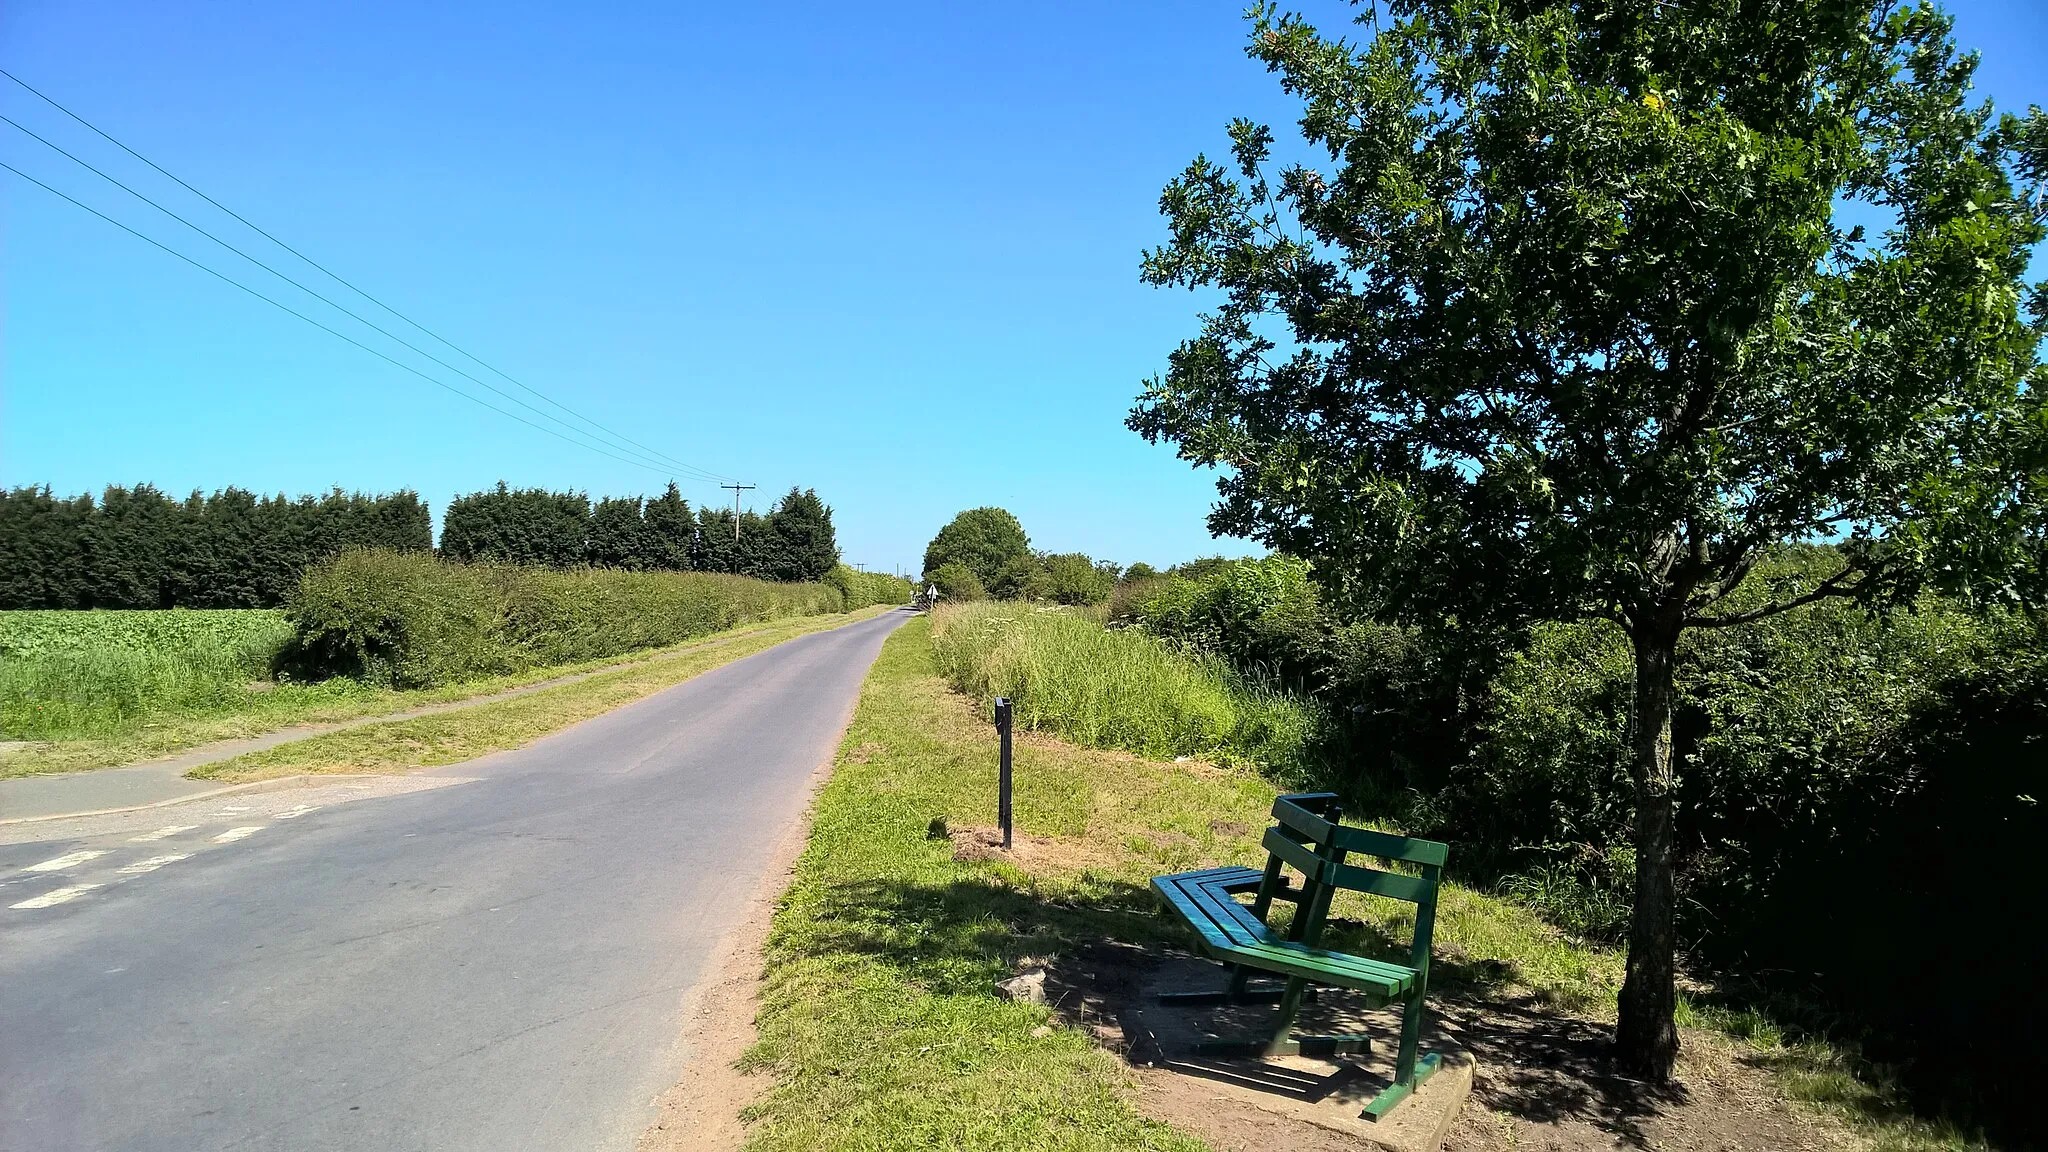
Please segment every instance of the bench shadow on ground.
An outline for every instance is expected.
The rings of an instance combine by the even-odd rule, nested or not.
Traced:
[[[1330,1099],[1362,1103],[1382,1087],[1382,1078],[1355,1066],[1320,1075],[1274,1061],[1209,1059],[1162,1051],[1152,1041],[1162,1009],[1153,994],[1162,987],[1222,988],[1224,969],[1187,952],[1188,939],[1146,886],[1085,877],[1072,891],[1040,892],[1001,868],[935,886],[880,880],[840,883],[825,892],[813,946],[873,957],[934,993],[995,995],[999,981],[1043,970],[1045,1001],[1065,1025],[1082,1029],[1130,1063],[1309,1102]],[[1447,958],[1433,964],[1432,1029],[1434,1041],[1470,1051],[1482,1070],[1471,1093],[1485,1108],[1535,1125],[1589,1127],[1605,1134],[1606,1142],[1648,1148],[1655,1139],[1644,1124],[1687,1103],[1683,1086],[1651,1087],[1618,1075],[1609,1062],[1606,1026],[1560,1013],[1515,992],[1512,969],[1496,961]],[[1325,990],[1303,1016],[1305,1026],[1356,1024],[1391,1044],[1399,1024],[1392,1012],[1367,1013],[1346,1001],[1349,993]],[[1221,1008],[1172,1008],[1200,1020],[1209,1034],[1260,1030],[1274,1009],[1268,1004]],[[1346,949],[1398,956],[1386,934],[1353,920],[1341,925]]]

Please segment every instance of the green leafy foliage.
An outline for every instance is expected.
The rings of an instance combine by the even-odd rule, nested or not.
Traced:
[[[2024,968],[2034,947],[2009,912],[2010,893],[2048,887],[2048,872],[2032,849],[2048,833],[2035,800],[2048,788],[2048,639],[2038,621],[1923,594],[1911,612],[1879,616],[1838,600],[1818,603],[1740,628],[1691,632],[1677,668],[1674,734],[1686,768],[1675,802],[1679,937],[1696,965],[1810,1006],[1798,1022],[1862,1044],[1937,1111],[1988,1125],[2023,1123],[2029,1106],[2000,1085],[2028,1082],[2040,1054],[2005,1041],[2048,1028],[2048,1005],[2032,988],[1954,989],[1935,997],[1913,991],[1939,985],[1946,953],[1898,948],[1897,923],[1914,908],[1942,907],[1969,930],[1972,961],[1994,970]],[[1626,635],[1608,621],[1542,623],[1502,659],[1478,660],[1411,628],[1348,620],[1327,608],[1298,561],[1276,557],[1125,587],[1111,621],[1230,658],[1236,666],[1315,697],[1342,734],[1316,783],[1349,793],[1357,810],[1457,844],[1464,876],[1523,901],[1581,939],[1615,943],[1626,933],[1635,877],[1628,729],[1634,665]],[[1760,564],[1735,606],[1762,600],[1836,562],[1820,548],[1783,548]],[[2019,1074],[1989,1084],[1939,1055],[1959,1049],[1992,1053]]]
[[[642,511],[639,562],[635,567],[647,570],[681,571],[693,568],[692,555],[696,541],[697,520],[687,500],[682,497],[676,484],[670,481],[662,496],[646,500]]]
[[[2042,591],[2048,431],[2039,351],[2048,311],[2025,280],[2030,251],[2047,235],[2048,115],[2023,121],[1970,102],[1975,57],[1959,53],[1939,10],[1878,0],[1776,4],[1767,20],[1742,5],[1661,0],[1394,0],[1371,7],[1364,44],[1328,39],[1300,19],[1257,7],[1249,49],[1302,101],[1302,142],[1330,164],[1275,163],[1273,132],[1246,120],[1231,125],[1232,167],[1198,157],[1161,197],[1172,240],[1144,258],[1149,282],[1219,290],[1221,301],[1141,398],[1130,425],[1199,465],[1226,467],[1212,527],[1314,559],[1323,582],[1349,602],[1421,627],[1512,639],[1532,621],[1618,621],[1633,651],[1630,743],[1638,868],[1619,1050],[1635,1074],[1664,1080],[1675,1060],[1673,695],[1678,646],[1687,629],[1732,627],[1834,596],[1897,607],[1928,586],[2008,603]],[[1742,606],[1748,575],[1779,544],[1816,538],[1846,542],[1768,601]],[[1842,217],[1861,210],[1885,219],[1875,237]]]
[[[731,511],[706,507],[700,510],[693,565],[700,570],[748,575],[764,579],[807,581],[823,579],[839,561],[831,509],[820,501],[814,490],[792,488],[765,517],[745,510],[736,525]]]
[[[941,565],[927,573],[925,578],[931,586],[936,587],[941,599],[950,603],[970,602],[987,599],[987,592],[973,571],[964,564],[957,561],[952,561]]]
[[[844,564],[838,564],[824,576],[823,581],[841,592],[845,611],[851,611],[877,604],[894,605],[907,605],[915,594],[913,583],[906,578],[878,572],[862,572]]]
[[[296,633],[285,664],[302,676],[343,676],[400,687],[420,687],[669,645],[744,623],[842,610],[842,593],[827,584],[775,584],[744,577],[706,573],[642,573],[594,569],[560,570],[534,566],[465,565],[412,554],[360,550],[311,568],[286,613]]]
[[[1029,539],[1015,516],[1000,507],[982,507],[961,512],[939,531],[926,548],[923,567],[926,573],[935,573],[948,564],[957,563],[967,568],[983,588],[992,591],[1010,586],[1004,580],[1005,567],[1015,562],[1029,563],[1032,559]]]
[[[281,605],[309,564],[349,548],[429,549],[433,543],[427,508],[411,490],[377,497],[333,491],[323,496],[261,497],[234,487],[176,502],[151,485],[106,488],[97,502],[91,496],[57,499],[47,487],[0,490],[0,608],[255,608]]]
[[[1041,557],[1035,571],[1023,582],[1018,598],[1043,601],[1072,606],[1104,604],[1116,587],[1118,571],[1113,563],[1098,563],[1083,553],[1057,553]]]
[[[214,708],[244,694],[250,681],[268,677],[272,659],[292,636],[291,628],[280,612],[268,610],[182,610],[163,611],[0,611],[0,733],[9,739],[44,740],[104,732],[153,714]]]
[[[1114,625],[1135,625],[1180,645],[1226,658],[1242,672],[1276,687],[1315,699],[1331,716],[1330,743],[1346,750],[1321,782],[1381,809],[1414,791],[1429,789],[1466,750],[1459,722],[1475,679],[1470,660],[1419,629],[1350,618],[1326,603],[1306,564],[1295,558],[1276,556],[1263,559],[1205,560],[1177,567],[1171,576],[1123,586],[1111,603],[1109,618]]]
[[[661,567],[650,562],[657,554],[657,541],[651,539],[642,497],[609,497],[599,501],[592,509],[585,537],[584,558],[592,567],[639,570]]]
[[[758,551],[745,571],[761,578],[792,582],[815,581],[823,578],[840,562],[831,510],[821,501],[814,490],[793,488],[777,504],[768,517],[768,530]]]
[[[525,565],[578,566],[587,562],[586,540],[591,512],[589,498],[581,493],[555,493],[540,489],[512,489],[501,480],[495,489],[454,498],[444,512],[439,545],[442,555],[459,562],[485,561]]]

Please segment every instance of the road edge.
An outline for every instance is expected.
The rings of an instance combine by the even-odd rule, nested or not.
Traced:
[[[595,677],[652,665],[704,650],[726,646],[760,634],[775,625],[769,624],[718,638],[684,644],[652,656],[639,657],[494,693],[327,724],[289,726],[259,735],[252,740],[290,733],[287,738],[268,743],[265,747],[224,751],[181,767],[177,779],[194,780],[187,772],[258,751],[264,751],[339,732],[465,711],[573,685]],[[411,774],[424,765],[400,773],[380,772],[350,773],[305,772],[231,784],[126,806],[0,818],[0,827],[119,814],[184,804],[247,791],[261,791],[356,778]],[[67,772],[0,778],[0,783],[44,777],[84,776],[99,772],[154,767],[184,760],[211,747],[251,742],[239,740],[217,742],[152,760]],[[882,617],[901,608],[872,606],[841,615],[849,617],[828,627],[792,635],[764,652],[804,636],[826,633]],[[722,664],[701,670],[696,676],[726,666]]]
[[[738,1152],[748,1134],[742,1111],[774,1085],[767,1073],[743,1071],[736,1065],[757,1039],[757,1012],[765,962],[764,949],[780,899],[793,880],[796,863],[809,843],[819,794],[835,770],[873,668],[872,660],[824,757],[805,782],[802,811],[775,846],[739,920],[716,944],[701,975],[682,1000],[680,1045],[687,1054],[678,1082],[654,1100],[657,1116],[638,1138],[635,1152]]]

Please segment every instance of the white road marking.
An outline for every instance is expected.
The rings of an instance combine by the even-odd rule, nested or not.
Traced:
[[[9,907],[15,909],[37,909],[49,907],[69,901],[100,886],[96,884],[79,884],[56,889],[43,895],[16,903]]]
[[[223,844],[233,842],[246,837],[258,831],[262,830],[264,826],[243,826],[230,829],[214,837],[213,842]]]
[[[22,871],[31,872],[46,872],[63,870],[105,855],[105,851],[84,850],[71,853],[27,867]]]
[[[301,804],[297,806],[292,810],[275,814],[275,819],[293,819],[318,810],[322,806],[309,806]]]
[[[156,841],[177,834],[193,830],[199,826],[168,826],[154,831],[130,838],[130,843],[140,843]]]
[[[229,814],[250,811],[252,806],[227,806],[218,810],[217,814]]]
[[[165,865],[189,858],[189,854],[172,854],[152,857],[118,869],[119,874],[139,874],[153,871]]]

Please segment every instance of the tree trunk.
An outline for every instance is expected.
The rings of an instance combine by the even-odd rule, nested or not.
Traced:
[[[1657,1084],[1670,1079],[1678,1047],[1675,1019],[1675,882],[1673,873],[1675,772],[1672,762],[1672,707],[1677,627],[1637,627],[1631,635],[1635,658],[1634,733],[1631,769],[1636,801],[1635,830],[1636,873],[1625,982],[1620,993],[1617,1053],[1620,1064],[1629,1074]]]

